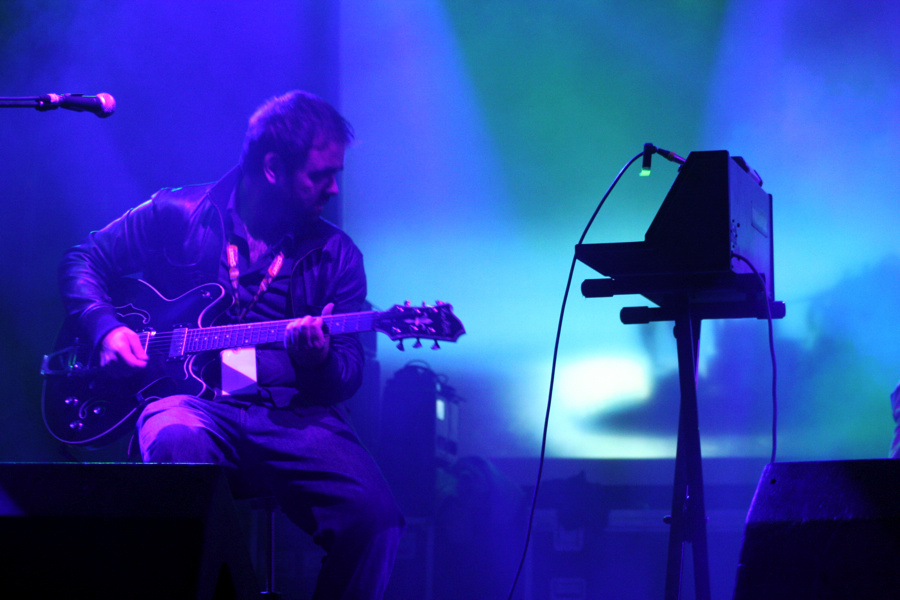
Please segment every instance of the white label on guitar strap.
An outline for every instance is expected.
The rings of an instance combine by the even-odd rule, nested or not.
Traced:
[[[247,348],[228,349],[221,351],[221,388],[224,396],[244,395],[249,394],[253,395],[258,394],[256,352],[255,347],[245,347]]]

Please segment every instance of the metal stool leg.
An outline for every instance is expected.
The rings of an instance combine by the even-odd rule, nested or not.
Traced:
[[[275,591],[275,541],[274,537],[275,529],[275,519],[277,507],[277,503],[274,498],[263,498],[258,500],[255,507],[264,511],[263,516],[265,521],[265,525],[262,529],[261,536],[264,549],[265,589],[259,596],[271,600],[281,600],[282,596],[280,593]]]

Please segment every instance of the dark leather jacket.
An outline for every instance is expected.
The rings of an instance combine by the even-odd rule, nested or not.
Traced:
[[[121,325],[110,298],[110,286],[119,277],[138,274],[167,298],[174,298],[201,284],[218,281],[220,264],[226,242],[224,219],[228,201],[241,176],[240,167],[236,167],[217,183],[161,190],[144,203],[130,210],[104,228],[89,235],[86,241],[67,252],[59,269],[60,289],[67,313],[78,318],[81,329],[96,345],[106,333]],[[334,314],[361,311],[366,295],[366,282],[361,253],[346,233],[320,218],[310,237],[300,243],[291,277],[291,313],[286,318],[319,313],[326,303],[335,302]],[[281,389],[279,404],[331,404],[349,398],[360,386],[364,357],[361,344],[355,335],[332,335],[330,356],[322,366],[307,368],[293,363],[282,349],[283,362],[295,371],[280,383],[290,383],[289,400]]]

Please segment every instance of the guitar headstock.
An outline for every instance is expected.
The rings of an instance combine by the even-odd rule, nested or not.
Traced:
[[[412,338],[455,342],[465,331],[461,321],[452,313],[452,305],[446,303],[438,302],[436,306],[413,306],[408,302],[404,305],[396,305],[386,312],[379,313],[375,320],[374,329],[385,334],[394,341]]]

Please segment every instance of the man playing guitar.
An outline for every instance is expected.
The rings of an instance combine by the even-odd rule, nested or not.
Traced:
[[[360,342],[354,333],[336,333],[328,320],[361,310],[367,292],[361,252],[344,232],[321,218],[323,207],[338,191],[337,176],[344,166],[344,150],[353,137],[350,126],[329,103],[307,92],[295,91],[267,101],[251,116],[239,165],[215,184],[164,189],[67,252],[60,268],[60,286],[67,312],[98,354],[101,371],[123,385],[154,367],[153,345],[164,340],[170,357],[196,342],[223,349],[183,361],[161,360],[159,365],[176,365],[185,375],[160,378],[198,384],[159,392],[139,387],[140,404],[135,426],[141,455],[144,462],[216,463],[227,467],[235,490],[246,495],[275,495],[286,515],[326,550],[314,598],[381,598],[388,580],[404,521],[376,464],[359,441],[340,407],[360,386],[364,356]],[[136,274],[155,292],[164,313],[172,298],[187,303],[206,302],[187,331],[175,316],[163,318],[175,329],[171,335],[125,325],[129,311],[149,320],[136,306],[124,311],[112,298],[115,281]],[[276,332],[262,331],[268,322],[281,320]],[[69,424],[75,431],[86,425],[79,419]],[[106,409],[98,405],[91,412],[101,416]]]

